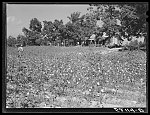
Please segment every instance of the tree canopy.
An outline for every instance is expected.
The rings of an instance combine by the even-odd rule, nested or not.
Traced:
[[[23,43],[26,43],[26,45],[42,45],[47,43],[45,42],[53,42],[60,43],[65,40],[70,41],[74,41],[76,45],[77,40],[78,41],[80,42],[85,40],[94,33],[96,33],[97,37],[97,39],[101,39],[102,33],[105,32],[109,37],[110,38],[116,34],[123,35],[123,36],[128,35],[137,35],[142,32],[143,33],[147,33],[147,25],[148,27],[146,20],[147,16],[146,13],[148,9],[148,4],[146,3],[136,3],[126,4],[128,3],[122,4],[111,3],[107,4],[90,4],[89,8],[87,9],[87,13],[81,15],[81,13],[77,11],[72,13],[67,17],[69,20],[65,25],[62,20],[55,19],[52,23],[52,21],[45,21],[41,22],[36,18],[31,19],[29,25],[29,29],[28,29],[24,27],[22,29],[23,34],[24,32],[24,36],[22,36],[18,35],[17,40],[23,39]],[[10,42],[11,41],[12,37],[9,37]],[[42,24],[43,22],[43,26],[42,28]]]

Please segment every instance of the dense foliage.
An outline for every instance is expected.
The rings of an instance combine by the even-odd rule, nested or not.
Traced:
[[[73,12],[69,17],[68,15],[69,22],[63,25],[63,21],[55,19],[54,22],[50,21],[46,21],[41,22],[36,18],[34,18],[30,20],[29,29],[28,29],[24,27],[21,31],[25,34],[21,36],[19,34],[18,36],[18,40],[22,39],[22,44],[27,45],[48,45],[50,41],[53,45],[58,45],[60,46],[62,42],[66,45],[77,45],[78,41],[81,45],[81,42],[86,40],[88,36],[88,39],[94,32],[97,36],[96,37],[96,41],[98,41],[102,39],[102,34],[100,34],[104,32],[110,37],[106,40],[108,41],[113,36],[117,33],[121,36],[126,36],[137,35],[142,32],[143,34],[144,32],[147,37],[147,28],[146,17],[147,19],[146,13],[148,9],[148,7],[146,3],[141,3],[137,4],[133,3],[134,4],[91,4],[89,8],[87,9],[87,13],[80,16],[80,12]],[[13,44],[15,43],[15,39],[11,39],[11,35],[8,39],[8,45],[10,46],[14,46]],[[42,28],[42,24],[43,22],[43,26]]]

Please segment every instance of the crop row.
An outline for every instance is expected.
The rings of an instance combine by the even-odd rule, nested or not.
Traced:
[[[8,107],[38,107],[40,103],[47,100],[45,96],[50,94],[55,96],[70,95],[69,90],[77,90],[82,92],[89,91],[89,95],[93,96],[93,92],[100,92],[103,87],[117,87],[121,84],[124,86],[128,85],[130,90],[139,90],[143,91],[143,89],[134,89],[135,85],[141,86],[143,82],[145,86],[146,76],[146,61],[145,63],[146,58],[145,54],[134,52],[127,53],[129,52],[120,53],[109,55],[103,55],[98,53],[90,52],[79,52],[81,53],[73,52],[67,53],[60,53],[56,55],[52,55],[51,57],[47,57],[23,56],[19,58],[14,55],[7,55],[7,74],[6,78],[7,84],[7,98],[6,102]],[[142,82],[140,81],[142,78]],[[49,92],[46,94],[44,93]],[[51,103],[53,102],[48,102]]]

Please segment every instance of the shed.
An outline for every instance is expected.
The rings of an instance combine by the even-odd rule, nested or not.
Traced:
[[[121,45],[121,41],[123,41],[121,37],[117,36],[112,36],[112,38],[110,40],[110,44],[111,46],[118,45],[118,46]]]

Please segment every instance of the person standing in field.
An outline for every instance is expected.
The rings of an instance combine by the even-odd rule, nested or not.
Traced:
[[[21,44],[18,48],[18,57],[21,58],[23,53],[23,46]]]

